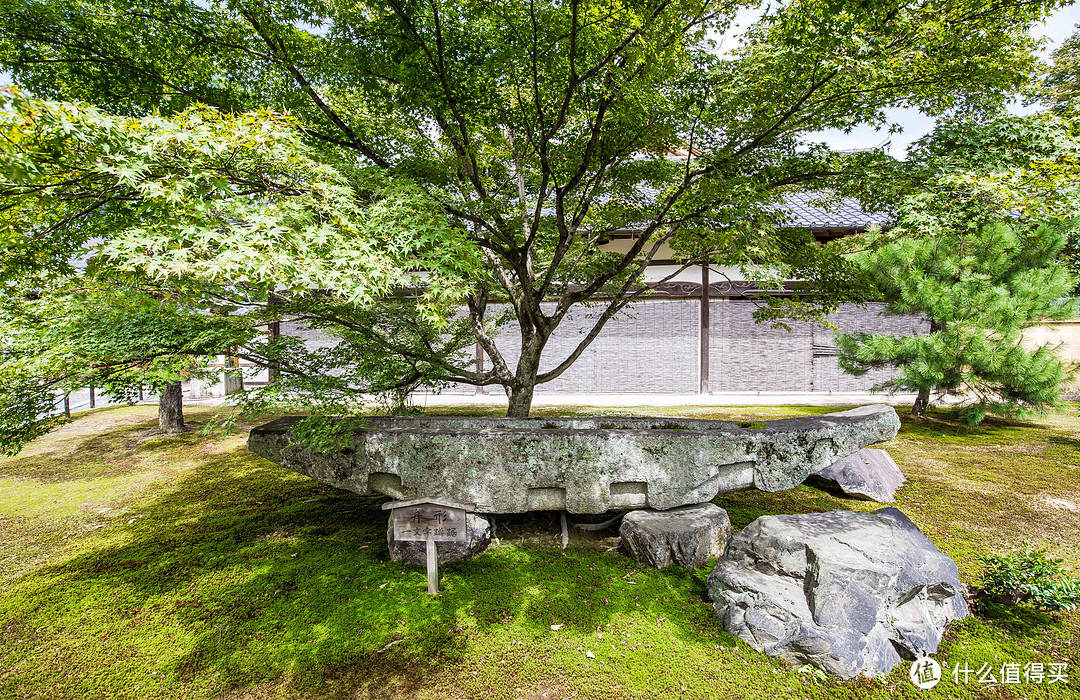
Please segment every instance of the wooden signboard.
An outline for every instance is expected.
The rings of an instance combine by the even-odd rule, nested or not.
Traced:
[[[439,499],[415,499],[408,501],[401,501],[386,503],[381,508],[391,510],[395,541],[426,541],[426,558],[428,581],[428,594],[438,594],[437,542],[468,542],[468,533],[467,512],[475,507],[474,505]]]
[[[464,542],[468,540],[466,510],[429,503],[395,508],[392,513],[395,540],[402,541]]]

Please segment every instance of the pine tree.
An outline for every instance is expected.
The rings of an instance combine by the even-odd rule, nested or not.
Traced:
[[[1021,235],[1017,223],[986,224],[972,233],[902,238],[861,255],[860,264],[885,298],[888,313],[923,314],[931,323],[928,335],[904,337],[862,333],[838,336],[841,368],[858,376],[875,367],[894,366],[895,378],[875,388],[919,392],[911,414],[923,418],[933,392],[957,391],[964,397],[960,410],[966,424],[977,425],[987,414],[1017,416],[1031,410],[1042,411],[1059,403],[1061,383],[1071,374],[1048,345],[1031,349],[1023,346],[1024,330],[1051,320],[1074,317],[1076,306],[1063,300],[1075,283],[1066,269],[1055,261],[1070,226],[1045,224]]]

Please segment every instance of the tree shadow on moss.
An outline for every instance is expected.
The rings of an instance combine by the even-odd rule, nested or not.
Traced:
[[[426,595],[424,569],[388,561],[385,538],[387,518],[379,498],[361,497],[316,483],[239,451],[206,459],[155,500],[125,512],[126,522],[111,527],[112,543],[42,569],[15,583],[7,614],[43,631],[70,625],[78,607],[106,611],[107,622],[85,634],[135,636],[178,627],[189,636],[182,652],[160,667],[167,678],[184,683],[213,678],[226,692],[287,677],[298,692],[326,694],[344,673],[373,692],[387,684],[406,690],[427,675],[466,657],[472,634],[493,632],[507,623],[543,635],[553,623],[586,632],[603,627],[624,614],[670,619],[683,636],[699,632],[704,625],[719,636],[723,631],[704,598],[703,579],[677,569],[639,571],[635,563],[611,552],[505,545],[443,571],[441,596]],[[92,644],[92,640],[67,637],[71,643]]]
[[[987,623],[1016,637],[1031,638],[1043,637],[1051,630],[1057,633],[1064,632],[1066,613],[1050,613],[1038,610],[1028,605],[1010,605],[998,602],[981,601],[974,607],[974,612]]]
[[[110,430],[80,439],[73,448],[69,442],[59,443],[52,449],[0,460],[0,477],[28,479],[44,483],[61,483],[73,481],[104,479],[130,475],[146,469],[145,462],[148,457],[189,450],[205,439],[193,432],[167,436],[156,433],[156,423],[147,422],[124,426],[124,430]]]
[[[820,513],[836,510],[877,510],[889,505],[848,498],[842,498],[825,491],[810,486],[800,485],[794,489],[773,493],[751,490],[718,495],[712,502],[727,511],[734,531],[741,530],[759,517],[770,515]]]
[[[1051,444],[1076,449],[1080,448],[1080,438],[1067,436],[1060,434],[1046,436],[1045,441]]]
[[[976,442],[984,440],[1015,439],[1030,431],[1041,434],[1053,429],[1046,425],[1023,419],[1010,419],[993,416],[989,416],[975,426],[966,426],[955,409],[939,408],[927,410],[927,419],[918,419],[911,416],[909,411],[903,410],[898,411],[901,421],[901,434],[926,440],[967,441]]]

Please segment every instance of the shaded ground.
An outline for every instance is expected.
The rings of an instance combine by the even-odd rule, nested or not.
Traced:
[[[542,514],[499,519],[500,545],[470,561],[444,570],[441,597],[427,597],[423,569],[387,562],[383,500],[339,492],[266,462],[244,450],[245,435],[154,437],[154,406],[92,411],[14,457],[0,459],[0,698],[270,697],[414,698],[704,698],[1023,697],[1072,698],[1080,684],[1080,616],[1020,612],[998,619],[972,618],[950,629],[938,658],[949,675],[954,665],[1011,664],[1067,662],[1069,685],[954,684],[949,677],[931,692],[918,691],[908,682],[906,663],[887,678],[841,682],[786,668],[725,633],[703,596],[707,567],[690,574],[679,569],[643,570],[614,551],[612,533],[573,532],[569,549],[560,550],[557,516]],[[972,433],[947,423],[905,424],[899,437],[886,446],[908,477],[896,504],[958,564],[965,582],[978,578],[978,556],[1032,541],[1080,572],[1080,423],[1074,411],[1021,424],[996,423]],[[802,487],[776,495],[751,492],[719,498],[738,529],[762,514],[879,507]],[[610,412],[747,420],[837,410],[825,407],[625,409]],[[595,408],[538,410],[537,415],[596,414]],[[202,421],[211,409],[188,410],[188,418]]]

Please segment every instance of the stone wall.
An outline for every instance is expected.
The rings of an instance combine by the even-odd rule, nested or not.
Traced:
[[[596,393],[655,392],[690,393],[698,390],[698,364],[699,302],[691,299],[664,299],[643,301],[632,305],[608,321],[603,331],[585,350],[575,363],[558,378],[537,387],[537,392]],[[550,339],[541,361],[541,371],[548,371],[568,356],[593,326],[603,306],[573,308]],[[504,329],[496,341],[500,350],[512,367],[520,351],[520,340],[513,325]],[[501,388],[493,387],[489,391],[502,393]]]
[[[860,377],[848,375],[839,369],[833,330],[806,322],[789,322],[790,330],[770,328],[769,324],[756,324],[753,319],[755,303],[739,299],[713,299],[710,304],[710,390],[715,392],[769,391],[818,392],[863,392],[892,376],[892,369],[873,370]],[[894,335],[923,334],[929,331],[929,323],[916,316],[883,315],[884,304],[869,304],[863,307],[853,304],[846,304],[829,318],[839,331],[848,333],[861,331]]]
[[[862,392],[891,376],[891,369],[874,370],[861,377],[849,376],[839,369],[833,331],[810,323],[789,323],[790,331],[755,323],[752,315],[757,306],[749,300],[720,298],[710,301],[710,391],[717,392],[774,391],[809,392]],[[612,320],[574,366],[555,381],[537,387],[537,392],[601,393],[698,392],[699,299],[668,299],[640,301]],[[842,332],[868,331],[900,335],[928,332],[929,324],[918,317],[881,315],[884,304],[870,304],[865,307],[847,303],[830,319]],[[572,315],[557,330],[548,346],[542,367],[548,369],[566,356],[589,328],[596,313],[585,310]],[[516,357],[519,348],[512,328],[505,329],[499,344],[507,358]]]
[[[311,329],[296,321],[282,321],[280,324],[280,331],[282,335],[287,335],[302,338],[309,350],[324,347],[331,347],[334,343],[334,341],[318,330]]]
[[[834,331],[817,326],[813,332],[813,384],[810,390],[817,391],[848,392],[863,391],[892,377],[895,372],[890,369],[871,370],[859,378],[845,373],[838,366],[837,350],[833,337]],[[841,332],[848,333],[860,332],[886,334],[896,336],[923,335],[929,332],[929,322],[922,317],[911,315],[895,315],[882,313],[886,305],[878,303],[860,307],[854,304],[846,304],[829,318]]]
[[[567,371],[557,379],[537,387],[537,393],[697,393],[699,385],[699,299],[650,299],[635,303],[609,321],[602,332]],[[890,375],[891,370],[875,370],[860,378],[847,375],[838,368],[833,331],[807,323],[790,323],[791,332],[753,322],[754,302],[742,299],[714,298],[710,304],[710,391],[715,392],[778,391],[799,392],[863,392]],[[849,303],[831,317],[841,331],[885,332],[896,335],[928,332],[928,323],[917,317],[881,315],[883,304],[870,304],[863,308]],[[592,326],[602,306],[574,308],[553,335],[542,359],[542,372],[554,367],[572,351]],[[515,364],[520,345],[515,326],[509,325],[498,335],[497,344],[507,361]],[[282,323],[282,333],[303,336],[312,348],[330,343],[325,336],[292,323]],[[472,385],[460,385],[445,389],[443,393],[475,394]],[[486,392],[502,394],[502,387],[488,387]]]
[[[811,391],[813,376],[813,328],[811,324],[789,322],[790,332],[755,323],[752,316],[757,307],[756,303],[739,299],[715,299],[710,302],[710,392],[775,391]]]

